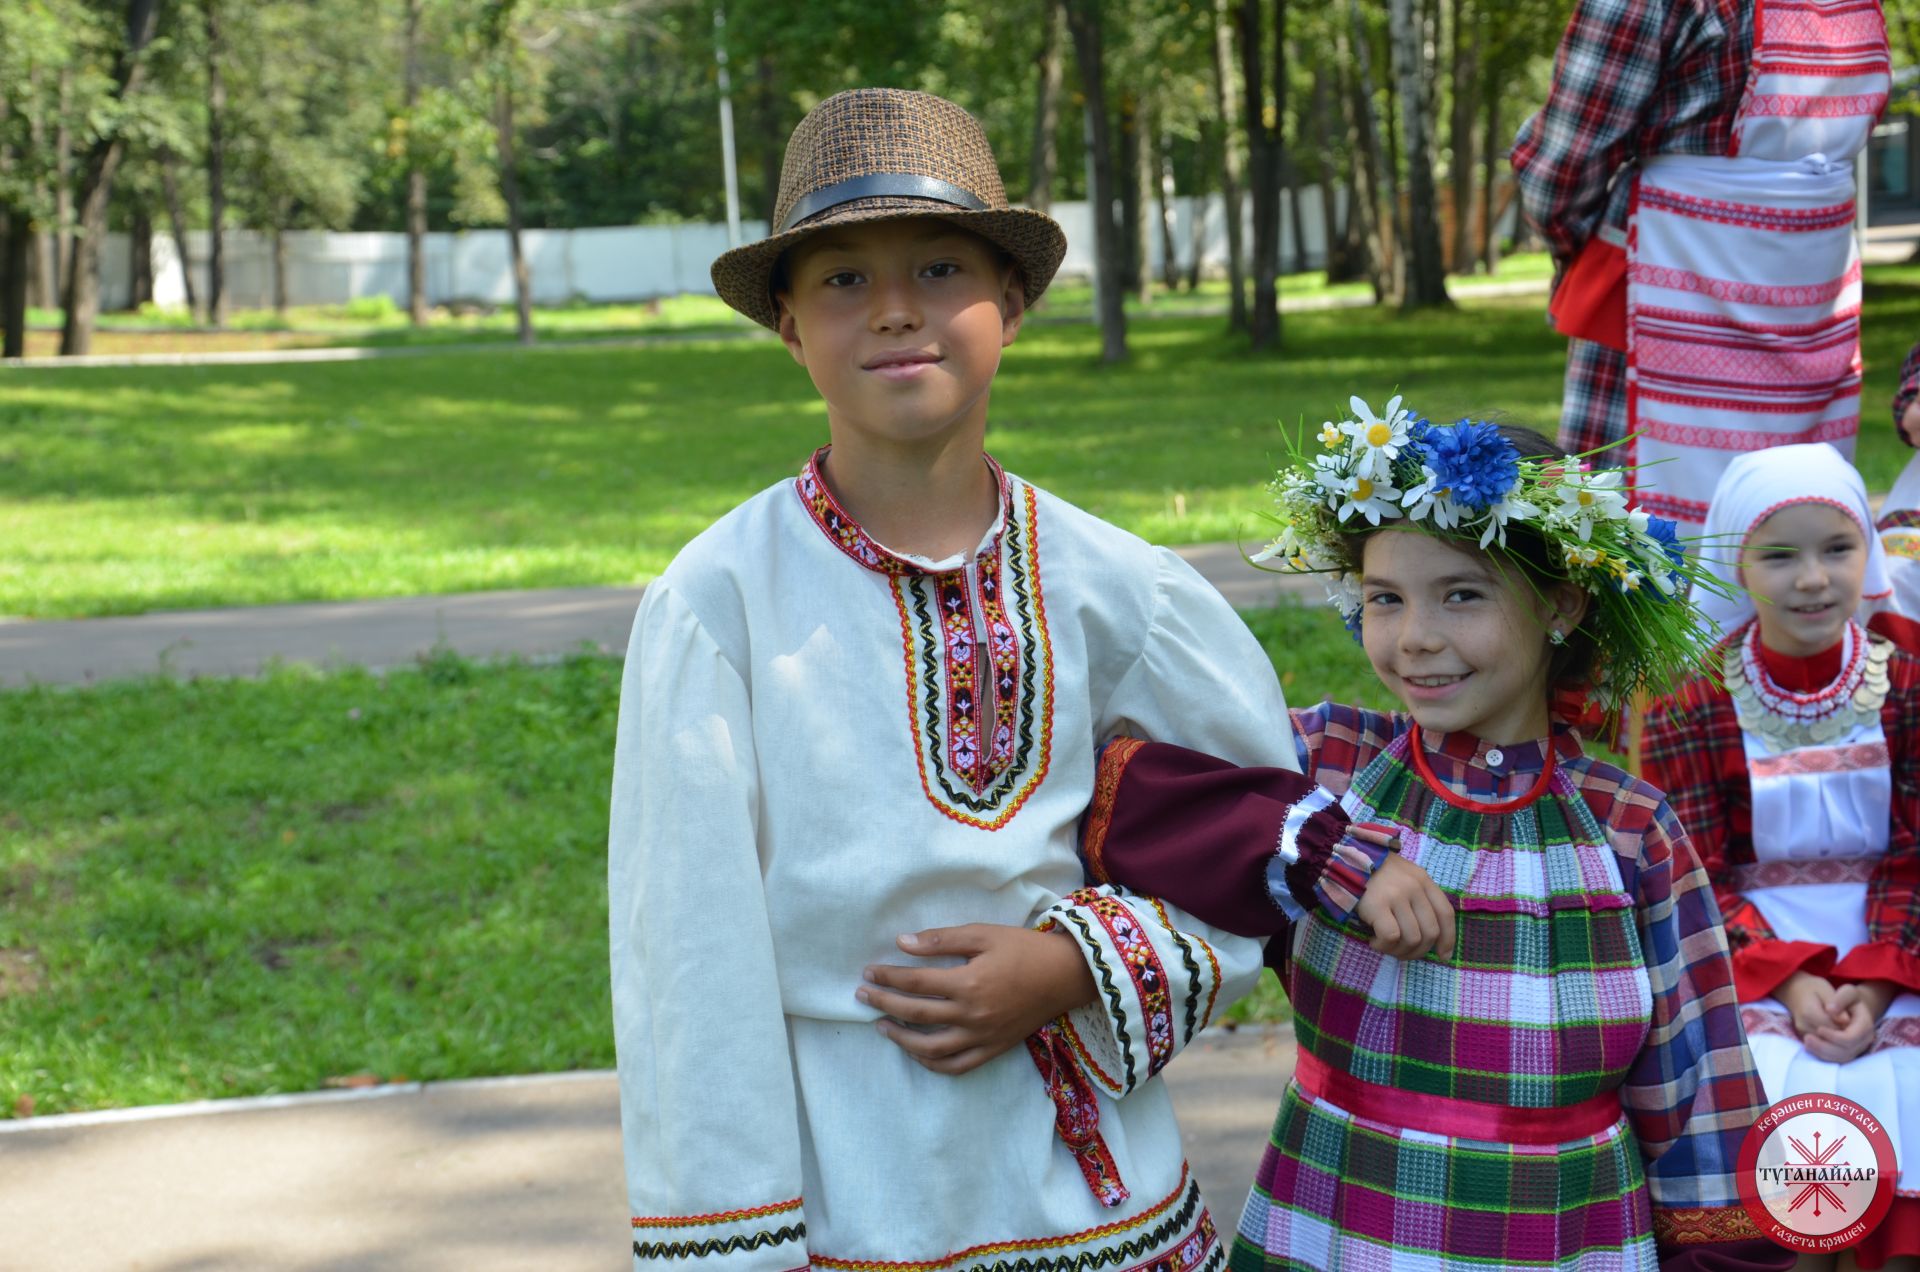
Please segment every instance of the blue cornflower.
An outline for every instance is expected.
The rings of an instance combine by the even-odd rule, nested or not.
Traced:
[[[1647,535],[1659,545],[1677,572],[1685,564],[1686,548],[1678,539],[1678,527],[1676,522],[1656,516],[1648,516]]]
[[[1463,419],[1450,427],[1429,427],[1420,435],[1420,444],[1437,478],[1437,488],[1445,490],[1456,503],[1478,512],[1503,501],[1518,481],[1518,451],[1499,432],[1495,425]]]

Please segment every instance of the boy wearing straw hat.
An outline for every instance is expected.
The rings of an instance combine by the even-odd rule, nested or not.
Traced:
[[[1062,259],[1065,236],[1044,214],[1009,207],[985,135],[960,107],[925,94],[871,88],[831,97],[799,124],[788,146],[770,238],[722,255],[712,270],[720,296],[779,335],[826,402],[829,439],[793,477],[749,499],[692,542],[644,595],[626,664],[611,810],[610,883],[613,988],[635,1262],[760,1269],[891,1267],[938,1269],[1220,1268],[1225,1253],[1185,1161],[1159,1070],[1258,974],[1259,948],[1133,893],[1083,887],[1075,827],[1093,792],[1097,743],[1119,732],[1178,741],[1252,764],[1296,766],[1271,663],[1222,599],[1183,562],[1005,472],[983,450],[990,387],[1002,353]]]

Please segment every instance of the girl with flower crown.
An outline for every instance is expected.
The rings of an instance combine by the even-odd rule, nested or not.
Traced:
[[[1865,1268],[1920,1266],[1920,873],[1920,749],[1913,732],[1920,710],[1920,661],[1859,625],[1861,603],[1889,593],[1886,560],[1859,473],[1832,447],[1818,443],[1771,448],[1736,458],[1715,489],[1707,518],[1708,566],[1737,590],[1707,599],[1706,609],[1726,634],[1710,669],[1650,712],[1644,744],[1645,776],[1666,791],[1713,883],[1733,950],[1734,980],[1750,1045],[1770,1099],[1829,1092],[1855,1100],[1888,1127],[1901,1167],[1891,1211],[1847,1256]]]
[[[1326,703],[1291,715],[1302,773],[1242,767],[1174,746],[1119,739],[1105,749],[1082,844],[1090,874],[1176,903],[1231,931],[1262,937],[1295,1011],[1298,1059],[1238,1230],[1233,1269],[1781,1268],[1792,1256],[1761,1238],[1741,1205],[1734,1173],[1742,1136],[1766,1102],[1741,1032],[1729,958],[1707,881],[1661,793],[1583,752],[1578,735],[1550,711],[1594,692],[1615,711],[1637,690],[1682,679],[1704,647],[1704,621],[1685,595],[1694,572],[1667,524],[1629,507],[1616,472],[1593,472],[1526,430],[1469,422],[1435,428],[1391,402],[1380,416],[1355,397],[1352,419],[1322,429],[1320,454],[1285,467],[1274,486],[1282,531],[1264,557],[1329,577],[1329,590],[1402,713]]]

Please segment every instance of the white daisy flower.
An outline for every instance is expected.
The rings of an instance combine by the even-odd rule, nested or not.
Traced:
[[[1251,561],[1256,564],[1263,563],[1278,557],[1290,558],[1297,554],[1300,544],[1298,534],[1293,526],[1287,526],[1282,529],[1272,542],[1251,557]]]
[[[1408,518],[1416,521],[1430,519],[1439,529],[1453,529],[1465,519],[1468,512],[1451,498],[1449,489],[1438,487],[1439,477],[1430,466],[1422,465],[1421,482],[1404,493],[1402,504]]]
[[[1326,421],[1318,436],[1322,446],[1330,449],[1338,445],[1344,435],[1340,426],[1331,421]]]
[[[1339,520],[1344,523],[1353,513],[1363,514],[1371,525],[1378,526],[1383,517],[1391,519],[1401,516],[1397,501],[1403,492],[1384,481],[1377,481],[1367,475],[1356,475],[1348,480],[1342,493],[1344,497],[1335,510]]]
[[[1364,596],[1359,582],[1347,573],[1330,574],[1323,580],[1329,600],[1343,616],[1351,616],[1362,607]]]
[[[1552,513],[1554,521],[1572,527],[1582,543],[1590,540],[1594,523],[1600,520],[1627,519],[1628,513],[1622,473],[1617,468],[1594,472],[1571,472],[1556,491],[1561,503]]]
[[[1539,518],[1542,511],[1535,505],[1526,501],[1510,498],[1489,506],[1486,512],[1486,525],[1478,544],[1483,549],[1496,540],[1502,548],[1506,546],[1505,528],[1509,521],[1524,521]]]
[[[1412,413],[1401,408],[1402,397],[1396,394],[1386,405],[1383,418],[1375,415],[1369,405],[1356,395],[1350,398],[1350,406],[1357,418],[1340,425],[1340,431],[1355,440],[1352,450],[1360,474],[1378,481],[1390,479],[1391,463],[1408,443]]]

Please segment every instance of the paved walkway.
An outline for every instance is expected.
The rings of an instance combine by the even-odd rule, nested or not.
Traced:
[[[467,1082],[108,1115],[0,1123],[0,1270],[7,1272],[319,1272],[324,1268],[374,1272],[613,1272],[630,1266],[615,1084],[611,1074],[591,1073]],[[1232,1229],[1251,1181],[1295,1053],[1287,1030],[1207,1033],[1167,1070],[1194,1170],[1222,1229]]]
[[[642,587],[474,593],[329,604],[303,604],[160,613],[93,620],[0,622],[0,685],[75,684],[159,673],[182,677],[252,675],[273,659],[319,665],[355,664],[381,668],[405,664],[441,644],[471,658],[556,657],[586,647],[623,652]],[[1312,580],[1286,579],[1251,568],[1231,543],[1176,548],[1238,608],[1271,606],[1284,592],[1319,594]]]

